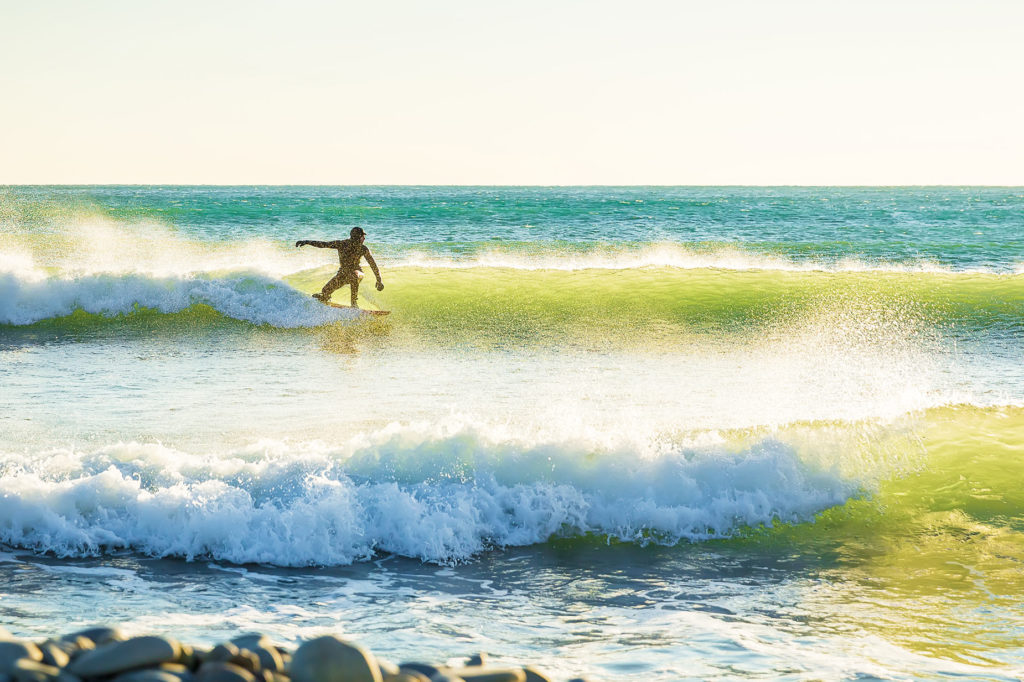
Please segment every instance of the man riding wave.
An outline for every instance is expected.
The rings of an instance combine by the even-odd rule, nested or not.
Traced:
[[[357,299],[360,280],[364,277],[360,262],[364,257],[376,277],[376,289],[381,292],[384,287],[379,270],[368,248],[364,245],[365,231],[359,227],[354,227],[350,232],[350,239],[327,241],[301,240],[295,243],[295,247],[309,246],[338,249],[340,267],[336,275],[323,286],[321,293],[311,295],[324,303],[329,302],[332,293],[346,284],[350,285],[351,301],[352,307],[357,307]]]

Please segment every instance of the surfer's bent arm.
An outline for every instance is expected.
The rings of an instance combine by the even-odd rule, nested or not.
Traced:
[[[379,269],[369,250],[364,248],[363,256],[367,262],[376,277],[378,290],[383,290],[383,284]]]
[[[308,246],[313,246],[319,248],[340,248],[341,244],[340,240],[328,241],[300,240],[295,243],[295,247]]]

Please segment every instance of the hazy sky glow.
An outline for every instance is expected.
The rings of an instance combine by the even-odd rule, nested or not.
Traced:
[[[564,1],[465,2],[180,2],[0,0],[0,183],[595,184],[1024,184],[1024,3],[1020,0],[782,0],[627,2]]]

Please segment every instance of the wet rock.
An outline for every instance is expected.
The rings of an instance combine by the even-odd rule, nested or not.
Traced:
[[[52,644],[67,654],[72,660],[83,652],[91,650],[95,648],[95,644],[90,639],[83,637],[77,637],[73,639],[67,639],[63,638],[55,640],[47,640]]]
[[[190,670],[196,671],[206,659],[210,652],[211,651],[200,647],[192,647],[192,651],[190,655],[186,653],[183,648],[183,653],[180,662],[189,667]]]
[[[41,658],[42,663],[60,668],[66,667],[70,660],[70,656],[55,641],[49,640],[38,645],[43,657]]]
[[[486,652],[480,652],[469,657],[465,663],[466,667],[482,666],[486,665],[488,658]]]
[[[421,663],[411,662],[400,664],[400,672],[413,672],[421,675],[425,677],[429,680],[432,676],[443,673],[441,667]]]
[[[239,647],[232,643],[228,642],[217,645],[204,656],[204,661],[217,662],[226,662],[238,655],[240,651]]]
[[[179,663],[163,663],[158,665],[157,669],[177,676],[188,675],[192,673],[186,665]]]
[[[530,667],[523,668],[526,682],[553,682],[548,676],[535,669]]]
[[[526,676],[522,669],[514,668],[489,668],[475,667],[473,668],[447,669],[442,671],[442,673],[450,676],[456,676],[462,679],[466,682],[525,682]]]
[[[87,629],[67,635],[60,639],[72,640],[83,637],[89,640],[97,647],[112,642],[125,640],[125,635],[116,627],[101,626]]]
[[[264,682],[290,682],[290,678],[282,672],[263,670],[262,672],[262,678]]]
[[[177,662],[177,663],[185,666],[191,668],[190,664],[195,655],[194,649],[189,645],[180,642],[181,653]]]
[[[202,664],[196,677],[197,682],[257,682],[257,678],[250,671],[231,663],[215,661],[210,661]]]
[[[465,682],[462,678],[457,676],[453,674],[446,674],[440,673],[430,678],[431,682]]]
[[[181,682],[180,678],[172,673],[163,670],[151,668],[131,671],[120,675],[114,678],[112,682]]]
[[[154,636],[143,636],[106,644],[75,658],[68,667],[69,672],[82,677],[96,677],[115,674],[142,667],[177,661],[181,654],[181,647],[176,641]]]
[[[0,674],[11,674],[11,667],[17,660],[25,658],[35,661],[42,661],[43,655],[40,649],[33,642],[25,642],[15,639],[5,639],[0,641]]]
[[[297,649],[292,659],[290,667],[290,676],[294,682],[382,682],[381,672],[372,654],[358,646],[341,640],[333,636],[323,636],[306,642]]]
[[[261,661],[257,654],[246,649],[241,649],[231,642],[218,645],[204,657],[204,662],[217,662],[230,663],[254,673],[260,670],[261,666]]]
[[[58,679],[62,671],[57,667],[49,665],[27,658],[20,658],[11,665],[9,674],[11,678],[17,682],[51,682]]]
[[[257,656],[261,668],[265,670],[279,672],[284,671],[284,662],[282,656],[276,648],[267,639],[267,645],[257,645],[253,647],[246,647],[247,650]]]

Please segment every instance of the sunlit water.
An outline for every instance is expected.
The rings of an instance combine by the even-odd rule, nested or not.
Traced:
[[[394,660],[442,660],[481,651],[569,678],[1016,679],[1024,670],[1024,463],[1024,192],[1015,189],[469,188],[49,188],[0,191],[0,561],[0,616],[12,633],[36,637],[99,621],[206,643],[254,629],[290,643],[321,632],[342,632]],[[383,293],[364,286],[364,306],[391,309],[388,318],[358,319],[309,298],[333,272],[331,252],[292,246],[296,240],[341,238],[353,224],[362,224],[385,277]]]

